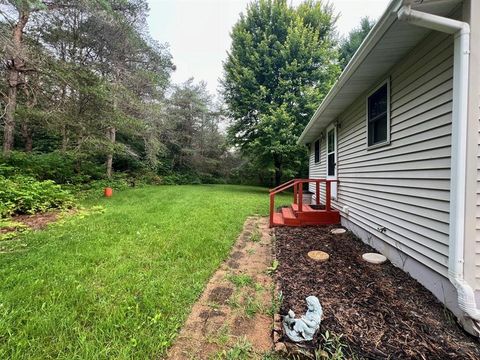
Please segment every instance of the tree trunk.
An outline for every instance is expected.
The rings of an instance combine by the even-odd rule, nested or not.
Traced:
[[[68,146],[69,139],[68,136],[67,124],[65,122],[61,124],[61,137],[62,135],[61,151],[62,153],[66,153]],[[62,88],[61,99],[61,103],[64,107],[65,105],[65,100],[67,91],[67,87],[65,84]],[[65,62],[65,56],[66,55],[62,54],[62,58]]]
[[[67,148],[69,140],[67,133],[67,129],[65,123],[64,125],[63,123],[61,132],[62,134],[62,145],[61,149],[62,153],[65,153],[67,150]]]
[[[22,56],[22,45],[23,31],[28,21],[29,17],[28,11],[19,10],[19,15],[18,20],[13,29],[11,42],[12,48],[7,60],[7,83],[8,87],[6,103],[4,129],[3,154],[8,154],[13,149],[14,141],[15,117],[15,113],[17,102],[17,95],[18,89],[21,84],[20,77],[20,72],[24,70],[25,66],[25,62]]]
[[[112,150],[108,153],[107,158],[106,165],[107,175],[108,179],[111,179],[112,175],[113,154],[113,150]],[[107,136],[108,140],[112,143],[112,148],[115,143],[116,137],[116,129],[113,127],[109,127],[107,130]]]
[[[13,148],[14,142],[14,136],[15,120],[14,115],[16,107],[17,91],[17,85],[13,86],[9,86],[8,90],[7,99],[7,103],[5,112],[4,131],[3,148],[3,152],[6,156]],[[9,82],[11,85],[12,80],[16,82],[18,79],[18,74],[16,71],[10,70]],[[17,80],[13,79],[17,78]]]
[[[32,132],[29,127],[27,122],[23,121],[21,125],[21,130],[22,136],[24,140],[24,148],[26,152],[31,152],[33,148],[33,136]]]

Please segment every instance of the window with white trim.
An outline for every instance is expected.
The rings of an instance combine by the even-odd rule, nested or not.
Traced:
[[[389,81],[387,81],[374,91],[367,99],[367,133],[368,147],[380,145],[389,143],[390,139],[390,90]]]

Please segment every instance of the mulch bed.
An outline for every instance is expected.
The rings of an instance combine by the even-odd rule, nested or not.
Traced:
[[[452,314],[424,287],[406,273],[389,262],[381,265],[369,264],[362,260],[361,255],[366,252],[377,252],[349,232],[341,235],[331,235],[328,227],[314,227],[292,228],[276,228],[276,254],[279,265],[277,272],[277,279],[283,293],[283,301],[280,313],[285,315],[291,308],[297,315],[305,313],[305,298],[312,294],[319,298],[324,310],[324,318],[314,346],[322,342],[319,334],[327,330],[338,335],[343,334],[342,340],[348,347],[347,352],[349,357],[373,359],[480,359],[480,346],[476,339],[464,332],[457,324]],[[306,254],[312,250],[321,250],[330,254],[330,259],[322,263],[309,259]]]

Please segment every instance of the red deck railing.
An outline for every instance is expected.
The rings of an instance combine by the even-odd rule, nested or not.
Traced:
[[[292,179],[287,182],[280,185],[270,190],[270,226],[274,225],[273,224],[273,220],[275,209],[275,195],[288,189],[292,187],[294,191],[293,198],[293,203],[298,205],[298,212],[302,213],[303,209],[303,184],[308,183],[315,183],[315,197],[316,205],[320,205],[320,184],[325,182],[325,211],[331,211],[331,183],[333,182],[337,183],[339,180],[321,179]]]

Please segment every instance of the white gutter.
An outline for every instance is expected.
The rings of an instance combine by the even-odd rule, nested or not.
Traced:
[[[449,240],[449,279],[457,290],[459,307],[476,323],[477,328],[480,324],[480,311],[477,307],[473,289],[464,279],[465,226],[466,182],[467,173],[466,168],[467,151],[466,147],[467,137],[468,107],[469,65],[470,43],[470,27],[468,23],[414,10],[409,6],[403,6],[397,13],[398,19],[422,27],[454,35],[454,60],[452,126],[451,162],[450,217]]]

